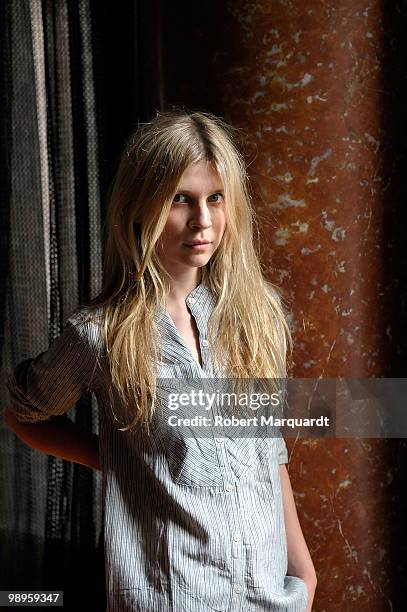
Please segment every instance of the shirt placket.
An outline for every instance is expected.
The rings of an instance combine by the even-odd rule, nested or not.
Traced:
[[[220,494],[225,496],[225,502],[223,506],[225,509],[225,519],[226,523],[229,527],[229,542],[230,558],[227,560],[231,570],[231,595],[230,612],[246,611],[244,579],[245,564],[243,542],[243,527],[240,521],[240,511],[239,490],[240,484],[233,474],[228,458],[226,438],[216,437],[215,440],[219,463],[221,467],[224,483],[224,487]]]
[[[198,328],[200,349],[202,361],[202,366],[200,366],[206,376],[211,374],[211,369],[209,357],[209,343],[207,339],[207,326],[203,324],[203,315],[196,297],[191,296],[186,299],[186,302],[190,308],[191,312],[194,317],[196,324]]]
[[[223,490],[212,493],[225,496],[225,524],[229,526],[229,545],[230,555],[227,561],[231,571],[231,587],[230,612],[246,612],[244,581],[245,565],[242,534],[243,528],[240,520],[239,484],[232,471],[228,458],[226,438],[214,437],[217,456],[223,478],[224,485]],[[209,351],[209,344],[206,336],[207,332],[207,327],[204,323],[201,316],[203,314],[199,308],[199,303],[195,297],[189,296],[186,301],[195,319],[198,328],[203,370],[206,376],[211,376],[213,372]],[[213,409],[214,414],[220,414],[216,408]]]

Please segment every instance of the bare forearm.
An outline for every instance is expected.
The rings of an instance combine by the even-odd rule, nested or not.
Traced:
[[[6,407],[4,419],[5,425],[17,435],[25,444],[42,452],[84,465],[93,469],[100,469],[99,454],[99,439],[97,435],[86,431],[68,419],[59,417],[35,423],[22,423],[16,419],[10,410]]]
[[[299,521],[288,472],[285,464],[280,464],[280,475],[282,492],[287,543],[288,565],[288,574],[302,578],[306,584],[308,589],[308,599],[307,612],[311,612],[312,608],[312,604],[317,583],[317,579],[315,570]]]

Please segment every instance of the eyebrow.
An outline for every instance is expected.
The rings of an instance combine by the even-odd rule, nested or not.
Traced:
[[[191,195],[195,195],[196,194],[192,191],[185,189],[179,188],[178,190],[177,188],[177,193],[183,193]],[[219,188],[216,188],[212,191],[211,191],[209,195],[219,192],[223,192],[225,188],[221,187],[217,187]]]

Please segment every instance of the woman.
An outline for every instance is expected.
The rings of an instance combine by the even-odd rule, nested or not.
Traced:
[[[166,389],[163,381],[192,379],[204,381],[224,374],[237,379],[273,379],[286,377],[286,351],[290,336],[276,290],[264,280],[253,243],[253,218],[243,160],[234,143],[234,129],[210,113],[175,111],[158,114],[152,121],[137,128],[124,150],[110,198],[103,289],[89,304],[80,306],[49,350],[18,365],[7,381],[11,397],[5,423],[32,447],[98,469],[100,458],[103,475],[105,564],[108,610],[179,611],[229,610],[256,611],[264,610],[310,612],[316,584],[314,568],[299,524],[287,469],[287,449],[281,436],[263,441],[209,436],[198,438],[170,429],[158,407]],[[97,395],[100,418],[100,439],[50,417],[63,414],[89,389]]]

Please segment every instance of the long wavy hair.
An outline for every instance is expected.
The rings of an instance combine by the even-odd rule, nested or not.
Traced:
[[[220,245],[202,271],[202,280],[214,294],[216,303],[208,323],[208,338],[213,360],[233,378],[286,378],[286,351],[292,344],[284,309],[277,289],[264,278],[254,244],[255,215],[252,207],[244,158],[237,143],[238,129],[210,113],[180,110],[158,113],[150,122],[139,125],[126,144],[111,191],[106,220],[107,231],[102,291],[87,304],[91,308],[102,307],[101,325],[112,385],[129,412],[122,431],[133,429],[140,422],[150,423],[156,408],[156,374],[153,364],[160,360],[160,334],[154,316],[157,306],[164,304],[170,289],[170,278],[157,255],[156,247],[166,222],[182,174],[189,165],[199,161],[210,161],[223,180],[226,226]]]

